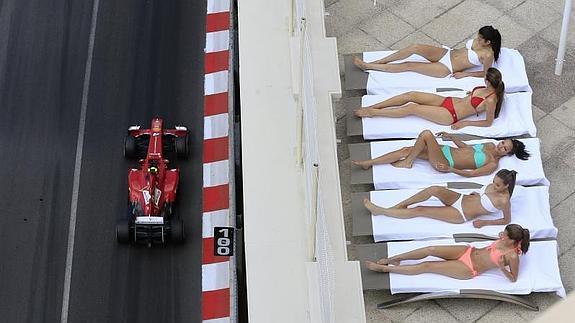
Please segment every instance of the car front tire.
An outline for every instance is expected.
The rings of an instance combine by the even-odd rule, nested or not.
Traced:
[[[136,157],[137,153],[136,140],[136,138],[128,134],[125,138],[124,153],[124,157],[128,159],[132,159]]]
[[[185,159],[188,157],[189,153],[189,140],[188,135],[181,137],[177,137],[175,140],[176,149],[176,153],[178,158]]]

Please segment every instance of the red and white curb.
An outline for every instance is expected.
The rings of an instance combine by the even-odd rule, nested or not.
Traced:
[[[229,257],[214,256],[213,228],[217,226],[229,226],[229,150],[228,95],[230,0],[208,0],[207,5],[205,63],[205,92],[204,115],[203,170],[203,223],[202,230],[203,246],[202,269],[202,322],[221,323],[230,321],[230,266]]]

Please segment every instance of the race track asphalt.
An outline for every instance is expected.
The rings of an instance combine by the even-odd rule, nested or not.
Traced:
[[[88,97],[79,190],[68,322],[197,322],[201,320],[201,220],[203,109],[203,51],[205,39],[205,1],[139,0],[100,0]],[[54,0],[2,0],[0,7],[0,322],[56,322],[60,320],[77,138],[85,70],[92,15],[92,1]],[[181,169],[178,211],[186,222],[187,240],[184,245],[149,248],[117,245],[115,239],[115,223],[118,218],[125,216],[127,195],[127,170],[135,164],[122,159],[123,140],[128,126],[134,124],[148,127],[151,117],[163,117],[168,125],[186,125],[191,131],[191,155],[189,160],[177,163]]]

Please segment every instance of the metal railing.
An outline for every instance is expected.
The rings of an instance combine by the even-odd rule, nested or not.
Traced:
[[[333,251],[327,226],[327,219],[324,212],[322,198],[322,188],[320,183],[321,171],[321,161],[319,157],[319,148],[317,132],[317,104],[314,94],[314,79],[310,38],[307,27],[305,0],[293,0],[293,4],[291,36],[298,40],[298,62],[297,99],[299,112],[301,117],[298,137],[300,141],[298,147],[298,157],[301,162],[305,176],[306,190],[306,202],[312,250],[311,254],[318,265],[318,272],[321,313],[323,322],[334,322],[334,316],[335,268]]]

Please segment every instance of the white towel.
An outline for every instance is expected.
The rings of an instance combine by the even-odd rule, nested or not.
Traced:
[[[375,165],[373,168],[373,182],[376,189],[424,188],[436,184],[444,184],[450,182],[471,182],[478,183],[483,185],[491,183],[496,172],[488,175],[467,178],[453,173],[444,173],[434,170],[427,160],[416,159],[411,169],[401,168],[397,168],[389,164],[383,165]],[[533,185],[538,184],[549,185],[549,181],[545,177],[541,160],[540,146],[540,142],[538,138],[520,139],[526,145],[526,149],[531,155],[528,160],[523,161],[513,156],[507,156],[500,159],[498,169],[508,169],[517,171],[517,185]],[[415,140],[397,140],[393,141],[370,142],[372,158],[397,150],[403,147],[414,145]],[[482,143],[491,142],[496,143],[499,141],[488,139],[467,141],[466,143],[472,145],[478,143]],[[456,147],[452,142],[437,139],[440,145],[445,144]]]
[[[413,72],[391,73],[370,70],[367,85],[367,90],[368,94],[386,94],[381,92],[383,89],[396,88],[405,91],[432,88],[458,88],[466,90],[470,90],[475,87],[484,85],[484,78],[472,77],[468,77],[457,79],[450,76],[443,78],[437,78],[428,76]],[[522,55],[516,49],[502,48],[498,61],[492,65],[501,71],[505,85],[505,89],[508,93],[525,91],[532,92],[530,88]],[[386,57],[396,51],[378,51],[376,52],[363,52],[363,61],[370,62]],[[399,63],[408,61],[421,62],[428,62],[425,58],[414,54],[406,59],[396,62]],[[472,71],[481,69],[477,67],[469,70]]]
[[[561,297],[565,297],[565,292],[560,275],[557,258],[557,241],[541,241],[539,242],[531,242],[528,252],[520,257],[519,275],[516,282],[510,282],[499,269],[492,269],[468,280],[458,280],[441,275],[428,273],[414,276],[395,274],[390,274],[390,287],[392,294],[398,293],[457,292],[464,289],[471,289],[488,290],[508,294],[528,294],[532,292],[554,292]],[[463,243],[456,243],[451,239],[409,242],[388,242],[388,255],[392,256],[419,248],[434,245],[467,245]],[[405,261],[401,264],[412,264],[422,261],[441,260],[433,257],[429,257],[422,260],[414,261]],[[485,247],[492,242],[479,242],[471,244],[477,247]]]
[[[400,118],[374,117],[370,118],[362,118],[363,132],[364,138],[368,140],[390,138],[415,138],[423,130],[428,129],[435,133],[442,131],[453,133],[462,133],[486,137],[507,137],[528,134],[534,138],[536,135],[536,129],[532,114],[531,96],[531,92],[506,93],[498,118],[494,119],[493,124],[488,127],[467,127],[457,130],[451,130],[450,126],[446,126],[440,125],[416,116],[411,116]],[[378,103],[403,92],[387,95],[365,95],[362,99],[362,106],[365,107]],[[463,91],[458,91],[454,92],[443,92],[435,93],[444,96],[449,96],[462,97],[467,94]],[[463,120],[485,120],[485,113],[481,113],[479,116],[473,115]],[[434,93],[434,91],[430,90],[423,92]]]
[[[408,219],[401,219],[380,215],[372,217],[373,234],[375,242],[395,240],[415,240],[431,238],[449,238],[458,233],[483,234],[494,238],[498,237],[499,232],[503,231],[505,225],[496,225],[486,226],[480,229],[474,228],[471,220],[461,224],[455,224],[423,217]],[[529,229],[532,239],[545,238],[557,238],[557,229],[554,225],[550,212],[549,199],[549,186],[535,186],[531,187],[515,186],[511,201],[511,210],[512,216],[511,221]],[[374,191],[370,192],[370,200],[378,206],[390,207],[416,194],[421,189],[405,189],[403,190],[394,190]],[[427,201],[409,206],[445,206],[439,199],[432,197]],[[500,211],[495,213],[475,218],[487,220],[503,218],[503,213]],[[463,194],[467,194],[479,190],[464,189],[453,190]]]

